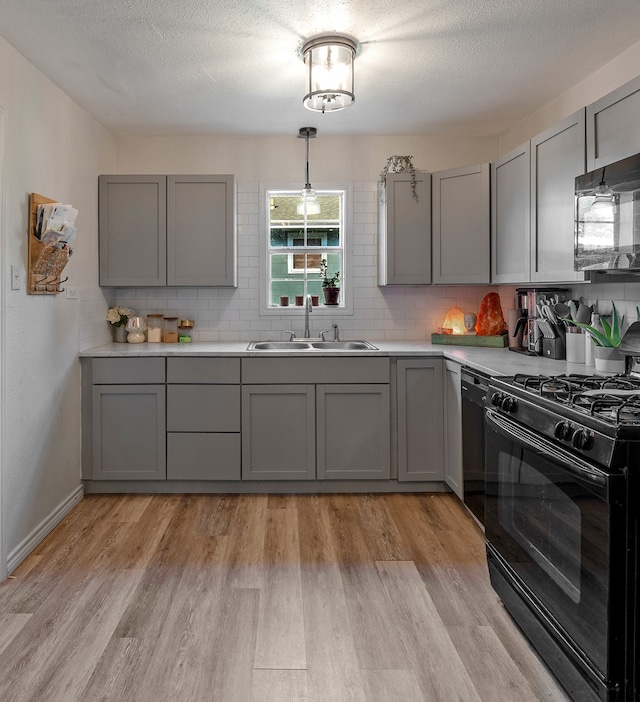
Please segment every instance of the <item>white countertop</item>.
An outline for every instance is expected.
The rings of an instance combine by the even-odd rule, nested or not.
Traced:
[[[247,350],[248,342],[200,342],[168,344],[160,343],[125,344],[113,343],[87,350],[79,354],[81,358],[116,357],[147,357],[156,356],[167,357],[230,356],[247,357],[294,356],[299,357],[356,356],[433,357],[441,357],[452,360],[492,375],[512,375],[520,373],[556,375],[570,373],[592,374],[596,371],[593,367],[511,352],[505,348],[477,347],[438,345],[418,341],[396,342],[369,340],[379,349],[375,351],[329,351],[319,350],[279,351]]]

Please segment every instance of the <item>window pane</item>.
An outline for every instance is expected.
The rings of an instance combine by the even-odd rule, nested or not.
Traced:
[[[315,226],[306,228],[294,226],[272,226],[270,233],[270,247],[275,248],[296,246],[319,247],[338,247],[341,245],[340,236],[340,229],[338,226],[326,227],[321,227]]]

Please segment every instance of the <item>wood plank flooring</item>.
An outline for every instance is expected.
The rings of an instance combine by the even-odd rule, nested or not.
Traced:
[[[397,495],[124,495],[87,496],[0,588],[0,701],[5,702],[352,702],[565,702],[567,698],[523,638],[489,585],[482,534],[455,497],[447,494]]]

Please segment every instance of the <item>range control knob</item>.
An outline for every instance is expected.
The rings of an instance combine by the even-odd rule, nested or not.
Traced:
[[[500,406],[504,398],[503,394],[499,392],[495,392],[491,397],[490,401],[492,405],[497,407]]]
[[[583,429],[576,430],[571,439],[572,447],[582,450],[589,450],[593,447],[594,443],[593,435],[587,431]]]
[[[554,430],[554,436],[559,439],[564,440],[571,440],[574,434],[574,429],[568,422],[560,421],[555,425]]]
[[[516,399],[510,396],[505,396],[502,400],[500,404],[501,409],[506,412],[511,413],[515,413],[517,410],[517,403]]]

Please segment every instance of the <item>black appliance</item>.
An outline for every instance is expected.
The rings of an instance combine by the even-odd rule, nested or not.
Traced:
[[[575,269],[585,271],[624,272],[640,272],[640,153],[577,177],[575,181]]]
[[[462,426],[462,461],[463,483],[463,498],[464,504],[481,525],[484,525],[485,495],[484,438],[484,411],[488,389],[489,376],[473,369],[462,367],[461,372]]]
[[[640,700],[640,683],[637,575],[638,563],[638,516],[640,501],[640,375],[603,376],[563,375],[554,377],[520,375],[491,379],[485,415],[486,504],[485,525],[489,571],[492,585],[520,627],[574,701],[632,702]]]
[[[543,333],[538,323],[540,319],[540,311],[547,302],[553,304],[567,300],[568,290],[563,288],[519,288],[516,290],[515,307],[517,320],[514,329],[508,330],[511,335],[522,340],[519,345],[510,346],[510,350],[529,355],[543,355]]]

